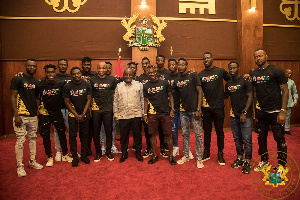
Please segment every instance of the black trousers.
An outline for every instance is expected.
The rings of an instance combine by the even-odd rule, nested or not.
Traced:
[[[93,119],[93,139],[97,155],[98,154],[102,154],[100,143],[100,135],[101,125],[103,121],[106,137],[106,142],[107,146],[106,149],[106,153],[110,153],[111,152],[112,144],[112,137],[113,115],[113,111],[92,111]]]
[[[281,124],[277,123],[277,117],[279,113],[268,113],[263,111],[259,111],[259,115],[257,116],[256,117],[259,122],[261,131],[258,133],[259,153],[260,156],[262,161],[268,161],[269,157],[267,147],[267,140],[268,132],[270,125],[272,130],[274,139],[277,143],[278,157],[278,164],[280,164],[285,165],[287,161],[287,146],[284,135],[284,128]]]
[[[78,125],[79,127],[79,136],[81,144],[81,157],[87,157],[88,141],[89,127],[89,123],[90,119],[89,116],[85,118],[83,122],[79,122],[73,117],[69,117],[69,138],[70,148],[72,155],[73,158],[78,158],[77,151],[77,139]]]
[[[205,151],[211,152],[210,151],[211,142],[212,122],[214,122],[216,132],[217,136],[217,140],[218,152],[219,152],[223,151],[224,147],[224,134],[223,130],[224,118],[224,110],[223,108],[219,109],[206,108],[202,108],[203,117],[202,115],[203,120],[204,138],[204,143]]]
[[[135,117],[137,118],[127,119],[120,119],[119,122],[121,138],[121,147],[122,155],[128,154],[127,153],[128,146],[129,140],[130,128],[132,129],[135,147],[136,151],[135,150],[136,155],[140,155],[141,154],[142,144],[141,129],[142,131],[142,122],[141,117]]]
[[[163,133],[163,130],[161,124],[159,124],[158,129],[159,135],[160,145],[160,149],[164,149],[166,148],[165,141],[165,137]],[[148,124],[146,124],[143,120],[142,124],[144,125],[144,130],[146,141],[147,149],[151,149],[150,150],[152,149],[150,140],[151,136],[151,135],[148,134]]]
[[[62,149],[63,155],[66,155],[68,150],[67,147],[67,143],[65,131],[66,130],[64,120],[62,115],[60,111],[58,114],[54,116],[42,115],[40,113],[39,118],[39,127],[40,135],[41,135],[43,139],[43,143],[45,150],[45,152],[48,157],[48,158],[52,157],[51,146],[50,134],[50,130],[51,124],[53,124],[57,131]]]

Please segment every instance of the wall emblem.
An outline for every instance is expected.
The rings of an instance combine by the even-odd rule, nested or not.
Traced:
[[[78,11],[80,7],[80,6],[84,5],[87,1],[88,0],[72,0],[72,5],[74,8],[75,9],[71,9],[69,6],[69,0],[64,0],[64,2],[63,7],[59,9],[58,7],[61,7],[61,3],[60,5],[61,0],[45,0],[45,1],[48,5],[52,6],[53,10],[56,12],[61,13],[65,11],[66,10],[70,12],[70,13],[74,13]]]
[[[196,12],[196,8],[200,9],[199,10],[199,14],[204,14],[204,9],[208,9],[208,14],[212,14],[210,15],[216,14],[215,1],[216,0],[192,0],[194,1],[188,0],[179,0],[179,13],[186,14],[186,11],[188,7],[190,10],[190,14],[195,14]]]
[[[298,16],[299,12],[300,1],[298,0],[293,0],[295,1],[289,0],[282,0],[282,3],[280,5],[280,10],[286,17],[289,21],[291,21],[296,20],[294,19],[300,20],[300,17]],[[289,6],[284,6],[284,5],[288,5]],[[293,10],[293,14],[292,12]]]

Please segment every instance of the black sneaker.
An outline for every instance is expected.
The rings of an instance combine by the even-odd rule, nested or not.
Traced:
[[[99,162],[101,160],[102,156],[101,154],[97,154],[95,158],[94,157],[94,162]]]
[[[144,152],[143,158],[146,158],[150,156],[151,154],[152,156],[152,152],[151,149],[145,149],[145,154]]]
[[[81,157],[81,161],[85,163],[86,164],[90,164],[90,161],[88,157]]]
[[[247,174],[249,174],[251,170],[251,166],[249,161],[245,161],[243,165],[242,173]]]
[[[205,150],[204,151],[202,161],[206,161],[210,159],[210,152]]]
[[[72,163],[72,167],[78,167],[79,159],[77,158],[73,158]]]
[[[231,166],[233,168],[238,168],[242,166],[243,166],[243,160],[238,158],[237,158]]]
[[[286,131],[283,133],[290,135],[291,135],[291,132],[290,131]]]
[[[172,165],[176,165],[176,163],[173,156],[170,156],[169,159],[170,164]]]
[[[126,154],[124,155],[122,155],[119,162],[122,163],[128,158],[128,155]]]
[[[141,154],[137,154],[139,155],[136,155],[137,160],[141,162],[143,161],[143,156]]]
[[[148,162],[148,164],[154,164],[157,160],[158,162],[158,156],[153,156]]]
[[[218,152],[218,161],[219,165],[224,166],[225,166],[225,160],[223,156],[223,152]]]
[[[114,158],[111,153],[106,153],[106,157],[107,157],[109,161],[113,161],[114,159]]]
[[[165,158],[169,157],[168,156],[168,155],[165,150],[166,149],[161,149],[160,151],[160,155],[161,155]]]

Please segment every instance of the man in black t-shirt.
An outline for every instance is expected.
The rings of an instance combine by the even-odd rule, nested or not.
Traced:
[[[72,162],[72,158],[69,157],[67,153],[68,152],[66,135],[65,132],[65,126],[63,117],[61,112],[61,108],[64,103],[64,101],[62,97],[63,87],[65,83],[61,81],[57,81],[55,78],[55,72],[56,66],[49,64],[44,67],[45,71],[45,79],[40,82],[37,87],[37,91],[39,95],[40,100],[39,113],[39,126],[40,134],[43,138],[43,142],[45,150],[46,155],[48,156],[48,160],[46,164],[47,168],[53,166],[53,159],[51,150],[50,131],[51,123],[54,126],[58,134],[63,153],[62,160],[65,161]]]
[[[90,80],[92,88],[92,104],[93,126],[93,137],[94,143],[96,150],[96,156],[93,162],[99,162],[102,157],[102,152],[100,146],[100,135],[101,125],[103,121],[106,137],[106,141],[107,145],[106,150],[106,156],[111,162],[115,158],[111,155],[112,141],[113,112],[113,98],[115,87],[116,89],[117,82],[116,78],[111,76],[107,76],[106,73],[107,72],[106,63],[100,62],[97,66],[98,76],[91,78]]]
[[[16,76],[12,78],[10,87],[11,91],[11,100],[13,115],[13,124],[14,130],[16,134],[17,139],[15,147],[16,158],[17,162],[17,171],[18,177],[23,177],[27,175],[24,168],[23,159],[23,155],[24,143],[27,135],[29,142],[30,157],[29,166],[35,169],[41,169],[44,167],[36,162],[36,135],[38,123],[37,116],[36,91],[36,86],[38,85],[38,81],[32,76],[36,73],[37,65],[35,59],[28,59],[25,66],[26,72],[21,76]]]
[[[225,165],[225,160],[223,155],[224,143],[224,134],[223,130],[224,118],[224,89],[223,80],[227,81],[231,78],[229,74],[225,69],[217,67],[213,65],[213,58],[211,52],[205,52],[203,55],[203,61],[205,69],[201,71],[198,75],[202,84],[202,87],[204,95],[202,103],[203,120],[204,136],[204,148],[203,161],[209,160],[210,158],[211,133],[212,129],[212,122],[214,121],[215,128],[217,136],[218,156],[218,161],[221,166]]]
[[[144,103],[145,108],[144,111],[144,120],[148,125],[149,123],[148,130],[151,137],[151,142],[153,157],[149,160],[148,164],[153,164],[158,161],[158,157],[156,151],[156,132],[157,134],[159,124],[161,124],[163,131],[167,138],[167,142],[169,149],[169,161],[171,165],[175,165],[177,163],[174,161],[173,152],[172,127],[171,120],[174,116],[174,104],[173,97],[171,93],[171,89],[167,81],[161,80],[157,78],[157,73],[155,67],[151,66],[146,73],[149,75],[150,81],[144,85],[143,90],[145,102]],[[171,112],[169,106],[169,100],[171,105]]]
[[[287,146],[284,135],[284,125],[285,121],[287,104],[288,100],[288,91],[287,80],[283,70],[276,66],[268,64],[266,52],[262,49],[257,49],[254,53],[254,58],[255,62],[258,66],[258,68],[254,69],[250,74],[252,78],[252,82],[255,88],[257,99],[261,110],[259,116],[256,117],[259,123],[261,131],[258,133],[259,153],[261,157],[261,161],[254,169],[254,171],[260,171],[268,166],[268,159],[269,159],[267,147],[267,139],[269,127],[271,126],[275,142],[276,140],[278,151],[278,164],[284,167],[287,161]]]
[[[253,88],[252,84],[244,79],[239,73],[239,64],[235,61],[231,61],[228,65],[229,72],[232,78],[232,79],[226,82],[225,89],[225,98],[228,98],[230,96],[231,101],[230,122],[232,132],[235,143],[237,154],[237,158],[231,166],[233,168],[237,168],[243,166],[242,172],[246,174],[250,173],[251,167],[250,163],[252,158],[252,127],[253,123],[252,114],[253,92]],[[245,152],[245,160],[243,156]]]
[[[70,73],[72,77],[72,81],[68,83],[64,86],[64,90],[63,95],[65,104],[69,111],[69,137],[70,149],[73,157],[72,166],[77,168],[79,160],[77,153],[77,143],[76,136],[77,138],[78,124],[79,126],[79,134],[81,145],[81,160],[86,164],[91,163],[87,156],[88,152],[88,141],[90,113],[89,109],[91,102],[92,91],[90,83],[82,79],[81,71],[79,67],[73,67]]]

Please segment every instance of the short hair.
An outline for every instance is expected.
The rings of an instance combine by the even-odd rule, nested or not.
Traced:
[[[207,51],[208,52],[204,52],[203,55],[206,54],[208,54],[212,56],[212,53],[211,53]]]
[[[30,58],[26,60],[26,62],[31,61],[37,62],[36,61],[36,59]]]
[[[77,69],[80,70],[81,73],[81,69],[78,67],[77,66],[73,67],[70,71],[71,76],[72,74],[72,72]]]
[[[150,61],[148,57],[144,57],[143,59],[142,57],[142,62],[144,60],[148,60],[150,64]]]
[[[231,64],[235,64],[233,63],[237,64],[238,68],[239,67],[239,63],[236,61],[230,61],[228,65],[229,66]]]
[[[68,60],[64,58],[60,58],[58,61],[58,63],[61,61],[66,61],[68,64]]]
[[[87,62],[91,62],[93,60],[89,57],[85,57],[82,59],[82,63]]]
[[[156,56],[156,60],[159,56],[160,57],[164,58],[165,61],[165,56],[161,54],[160,54]]]
[[[112,63],[110,62],[104,62],[107,64],[112,65]]]
[[[176,59],[170,58],[168,61],[168,62],[175,61],[176,63]]]
[[[53,68],[55,71],[56,67],[57,66],[50,64],[46,64],[48,65],[45,65],[43,69],[45,69],[45,70],[49,68]]]
[[[136,65],[137,66],[139,64],[134,62],[130,62],[126,65]]]
[[[157,70],[156,66],[152,65],[151,65],[147,66],[147,67],[146,71],[150,71],[148,70],[153,69],[156,73],[157,71]]]
[[[257,50],[256,48],[254,52],[260,51],[261,50],[265,52],[267,52],[262,48],[258,48]]]
[[[186,65],[188,65],[188,61],[184,58],[180,58],[179,57],[178,62],[181,61],[181,60],[186,62]]]

